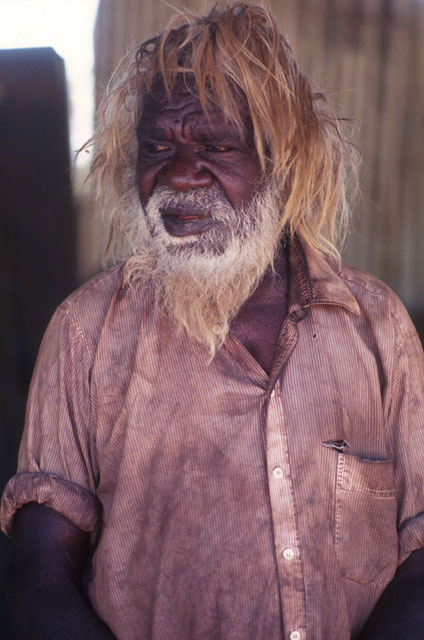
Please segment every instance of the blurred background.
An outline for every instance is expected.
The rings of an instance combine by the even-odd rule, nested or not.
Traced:
[[[101,269],[102,235],[85,183],[90,157],[83,153],[75,164],[74,153],[92,134],[95,107],[114,68],[126,52],[164,26],[174,11],[160,0],[0,0],[0,482],[2,488],[15,469],[17,450],[23,424],[26,394],[41,336],[55,307],[70,291]],[[272,10],[292,46],[302,68],[313,78],[314,85],[327,92],[339,113],[349,119],[351,135],[364,156],[361,173],[362,192],[354,216],[352,230],[343,256],[346,261],[383,279],[398,293],[410,312],[423,339],[424,333],[424,50],[424,5],[422,0],[269,0],[265,5]],[[187,0],[182,4],[192,10],[207,10],[215,0]],[[0,562],[2,583],[7,552],[7,539],[0,536]],[[0,613],[0,638],[10,638],[3,609]]]

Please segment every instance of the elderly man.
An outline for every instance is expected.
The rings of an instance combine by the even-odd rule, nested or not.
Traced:
[[[111,213],[109,248],[119,263],[84,285],[58,308],[46,333],[32,383],[17,475],[10,481],[3,496],[3,529],[14,536],[10,596],[16,638],[116,638],[120,640],[345,640],[349,638],[423,638],[424,632],[423,356],[419,341],[402,304],[383,283],[340,263],[335,239],[342,233],[346,211],[345,185],[352,156],[331,110],[298,69],[287,44],[268,12],[259,7],[236,4],[221,12],[214,8],[207,17],[179,16],[164,32],[141,45],[128,69],[105,99],[94,141],[93,171],[98,193]]]

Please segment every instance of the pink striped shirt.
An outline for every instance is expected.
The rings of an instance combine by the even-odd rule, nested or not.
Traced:
[[[208,367],[203,349],[174,331],[173,324],[154,309],[152,291],[123,289],[121,266],[105,272],[80,288],[57,309],[45,336],[32,383],[17,475],[9,483],[2,498],[3,529],[11,534],[13,514],[24,502],[37,501],[49,505],[82,529],[93,533],[93,555],[88,591],[93,607],[120,640],[347,640],[358,633],[399,564],[414,550],[424,546],[424,471],[423,353],[413,326],[397,297],[377,279],[346,266],[337,274],[324,259],[297,246],[289,249],[289,309],[281,330],[271,374],[267,375],[247,350],[231,335]]]

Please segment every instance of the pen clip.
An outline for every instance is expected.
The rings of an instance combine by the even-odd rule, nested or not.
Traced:
[[[344,452],[344,450],[350,446],[349,443],[342,439],[338,440],[328,440],[324,442],[321,442],[321,445],[325,447],[333,449],[339,452]]]

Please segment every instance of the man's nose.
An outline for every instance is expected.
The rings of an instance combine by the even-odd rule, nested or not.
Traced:
[[[201,159],[194,154],[179,154],[177,153],[169,162],[165,168],[161,172],[158,178],[159,183],[176,191],[183,192],[193,189],[213,186],[214,179],[213,175],[204,164]]]

